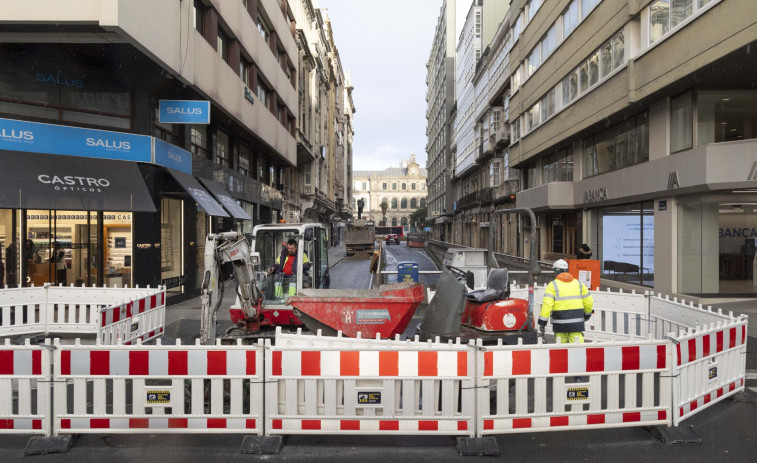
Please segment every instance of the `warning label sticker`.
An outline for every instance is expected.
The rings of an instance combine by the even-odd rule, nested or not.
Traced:
[[[582,387],[580,388],[569,388],[567,392],[567,400],[589,400],[589,387]]]

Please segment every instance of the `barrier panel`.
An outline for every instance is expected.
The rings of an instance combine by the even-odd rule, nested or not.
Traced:
[[[143,342],[150,340],[163,334],[165,322],[165,290],[163,289],[156,293],[147,295],[136,300],[102,309],[100,313],[100,328],[98,332],[98,338],[102,344],[122,344],[129,345],[139,340]]]
[[[263,345],[243,346],[240,339],[236,346],[217,345],[213,346],[200,345],[184,346],[177,341],[176,345],[142,345],[140,341],[132,346],[94,345],[63,345],[55,340],[53,429],[55,434],[96,433],[230,433],[263,434]]]
[[[478,390],[478,436],[491,434],[632,426],[667,425],[671,424],[671,352],[666,341],[649,341],[576,344],[569,345],[549,344],[480,347],[477,376],[480,380]]]
[[[0,336],[30,335],[37,334],[59,334],[96,335],[104,342],[127,342],[140,338],[144,340],[150,339],[161,334],[164,321],[165,297],[165,288],[123,288],[58,286],[47,285],[39,287],[31,287],[7,289],[0,290]],[[146,303],[140,301],[156,295],[161,303],[148,305],[153,312],[143,316],[139,309]],[[134,319],[131,323],[123,323],[113,327],[108,327],[110,321],[124,321],[127,312],[133,313]],[[107,324],[101,314],[106,311],[111,317]],[[128,303],[133,303],[133,309],[128,309]],[[120,315],[113,315],[117,307]]]
[[[50,385],[51,358],[50,350],[42,346],[31,346],[28,339],[24,345],[11,345],[10,340],[6,339],[4,345],[0,346],[0,434],[40,434],[49,435],[51,430],[50,412],[51,408]]]
[[[266,352],[266,434],[372,434],[475,435],[475,351],[468,345],[368,340],[311,336],[300,336],[296,341],[281,337]]]

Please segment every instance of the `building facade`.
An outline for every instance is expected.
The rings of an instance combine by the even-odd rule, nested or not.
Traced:
[[[668,294],[683,294],[701,298],[757,294],[755,263],[757,154],[755,143],[754,77],[757,65],[753,51],[757,41],[757,3],[740,0],[643,1],[613,0],[514,0],[503,24],[509,86],[491,109],[501,106],[510,134],[504,157],[506,168],[520,172],[520,186],[515,205],[537,211],[538,259],[575,258],[577,247],[586,242],[593,250],[593,258],[600,260],[603,284],[649,289]],[[528,220],[497,225],[516,241],[514,255],[527,256]],[[494,66],[497,37],[479,66]]]
[[[298,77],[299,55],[294,14],[287,1],[270,0],[157,2],[123,1],[80,1],[35,5],[19,1],[6,2],[3,7],[2,62],[0,100],[0,148],[5,174],[0,194],[0,236],[6,283],[11,286],[57,280],[53,263],[62,249],[67,284],[166,284],[171,300],[197,295],[201,281],[205,236],[210,231],[237,229],[250,233],[254,224],[296,219],[303,209],[298,158]],[[177,102],[208,101],[207,108],[172,107]],[[176,119],[177,115],[201,115],[208,120]]]
[[[362,217],[379,225],[385,224],[391,226],[401,225],[415,228],[421,225],[411,223],[410,216],[418,209],[426,206],[427,188],[426,190],[427,170],[418,164],[413,153],[408,160],[403,161],[399,167],[389,168],[382,171],[354,171],[353,176],[353,195],[355,201],[364,200],[364,207]],[[384,216],[381,206],[384,202],[387,206]],[[357,219],[357,212],[353,217]]]

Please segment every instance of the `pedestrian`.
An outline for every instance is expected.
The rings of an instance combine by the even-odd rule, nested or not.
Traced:
[[[5,266],[3,262],[2,256],[2,252],[0,252],[0,289],[3,289],[5,286],[4,278],[5,276]]]
[[[580,259],[590,259],[592,255],[592,249],[585,243],[583,243],[579,248],[577,252],[577,258]]]
[[[562,343],[584,342],[583,333],[585,329],[585,322],[591,316],[593,307],[593,299],[587,287],[579,280],[573,277],[568,271],[568,263],[561,259],[554,262],[553,267],[556,278],[547,285],[543,298],[543,302],[538,321],[540,331],[543,336],[548,320],[552,318],[553,329],[556,339],[560,339]]]
[[[56,242],[54,247],[55,251],[55,255],[54,259],[56,272],[56,284],[66,286],[66,270],[65,253],[63,248],[60,243]]]

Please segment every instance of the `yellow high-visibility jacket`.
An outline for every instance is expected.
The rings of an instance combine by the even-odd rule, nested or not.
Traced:
[[[583,332],[585,328],[585,315],[591,315],[593,308],[593,299],[585,285],[568,273],[564,272],[560,274],[551,282],[546,287],[538,323],[545,327],[551,316],[554,332]]]

